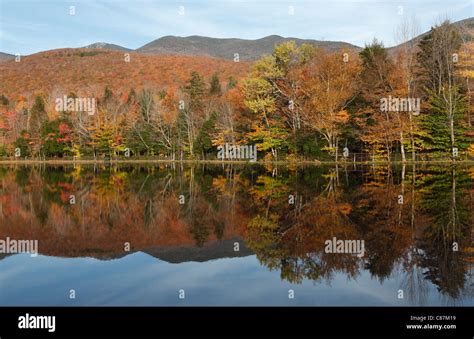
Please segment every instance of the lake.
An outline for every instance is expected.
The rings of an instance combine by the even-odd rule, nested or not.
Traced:
[[[157,164],[43,165],[0,165],[0,235],[4,253],[0,253],[0,306],[314,306],[474,306],[474,283],[473,279],[474,249],[472,242],[474,219],[474,165],[364,165],[360,164],[308,166],[161,163]],[[20,241],[36,243],[38,253],[20,253]],[[339,242],[362,245],[363,253],[347,246],[328,246]]]

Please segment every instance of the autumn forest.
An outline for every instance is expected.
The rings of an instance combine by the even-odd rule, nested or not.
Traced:
[[[419,3],[395,7],[391,1],[333,1],[337,5],[301,0],[295,8],[279,2],[195,1],[181,8],[165,1],[85,1],[67,6],[58,2],[3,1],[0,7],[26,16],[2,19],[0,68],[0,306],[40,306],[395,306],[474,306],[473,274],[474,176],[474,18],[466,16],[464,2],[443,18],[434,19],[430,14],[444,12],[438,1],[427,15],[408,17],[421,11]],[[16,240],[36,243],[37,253],[7,246]],[[342,324],[355,317],[336,318]],[[17,12],[15,5],[33,10]]]
[[[473,41],[473,22],[461,26],[445,21],[433,26],[431,30],[418,38],[410,36],[410,25],[401,26],[398,31],[406,40],[395,49],[388,49],[376,39],[361,49],[345,48],[335,51],[289,41],[275,46],[273,53],[254,62],[242,60],[228,60],[196,56],[142,55],[103,49],[63,49],[40,53],[0,63],[0,157],[8,159],[48,159],[95,160],[110,159],[216,160],[217,146],[227,143],[238,145],[257,145],[258,161],[353,161],[472,160],[474,153],[474,132],[472,125]],[[68,100],[87,98],[95,103],[93,113],[65,104],[58,109],[57,100],[64,97]]]

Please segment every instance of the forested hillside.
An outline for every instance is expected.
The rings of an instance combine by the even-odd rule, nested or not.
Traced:
[[[375,39],[360,51],[352,48],[332,50],[289,41],[275,46],[273,52],[252,63],[199,56],[165,55],[142,55],[133,52],[104,49],[61,49],[23,57],[20,62],[8,61],[0,64],[1,80],[0,155],[21,158],[42,157],[108,158],[148,156],[164,159],[215,159],[218,144],[257,145],[259,160],[337,160],[358,155],[361,159],[402,160],[436,157],[465,159],[474,156],[472,117],[473,51],[472,32],[446,21],[432,28],[429,32],[391,52]],[[67,101],[83,100],[92,104],[90,112],[77,106],[57,105],[63,98]]]

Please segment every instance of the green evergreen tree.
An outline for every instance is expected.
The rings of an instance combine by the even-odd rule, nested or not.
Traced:
[[[237,81],[234,77],[230,76],[228,79],[227,86],[227,90],[229,90],[236,87],[237,85]]]
[[[2,95],[4,94],[0,95],[0,105],[2,105],[6,106],[10,103],[9,102],[8,98],[4,95]]]
[[[29,145],[29,136],[26,130],[23,130],[20,134],[20,136],[15,140],[14,145],[15,149],[18,148],[20,149],[20,153],[21,157],[31,156],[31,151]]]
[[[203,124],[197,136],[195,143],[195,147],[196,151],[201,153],[203,159],[207,157],[205,156],[213,151],[212,136],[213,132],[215,131],[215,127],[217,119],[217,113],[213,112],[207,120]]]
[[[27,126],[32,133],[38,135],[40,131],[41,127],[46,120],[47,122],[47,115],[45,109],[45,104],[43,98],[38,95],[35,97],[35,101],[30,111],[29,116],[29,122]]]
[[[428,151],[436,153],[451,153],[453,146],[450,132],[450,124],[452,120],[455,144],[454,145],[460,151],[467,149],[469,146],[470,140],[466,133],[467,129],[463,123],[464,114],[467,107],[467,102],[457,86],[453,86],[450,90],[442,89],[440,96],[434,91],[426,89],[429,96],[430,112],[421,115],[419,124],[422,130],[417,136],[422,148]],[[449,95],[455,105],[452,113],[453,117],[451,121],[446,113],[449,109],[443,95]]]
[[[113,97],[113,93],[111,89],[107,86],[106,86],[104,90],[103,99],[104,102],[106,102],[112,98]]]
[[[213,95],[220,95],[222,94],[222,90],[218,75],[217,73],[214,73],[211,79],[210,86],[210,94]]]
[[[463,150],[468,147],[469,141],[466,136],[463,118],[465,112],[468,107],[465,95],[461,90],[460,81],[456,68],[455,54],[459,51],[462,41],[458,29],[447,20],[441,24],[434,27],[423,38],[419,44],[420,50],[417,55],[417,60],[420,67],[420,75],[423,81],[425,97],[429,103],[429,112],[425,112],[421,118],[421,125],[424,131],[421,136],[424,148],[431,151],[441,151],[450,153],[454,156],[454,149]]]
[[[191,77],[187,82],[182,91],[189,95],[190,102],[189,103],[189,110],[193,111],[201,109],[203,106],[203,98],[206,92],[206,86],[203,78],[200,74],[196,72],[192,72]]]

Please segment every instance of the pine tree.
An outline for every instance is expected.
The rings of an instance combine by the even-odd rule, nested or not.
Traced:
[[[29,118],[27,124],[27,130],[32,132],[36,136],[39,134],[41,127],[46,120],[47,122],[47,115],[45,110],[45,106],[44,99],[39,95],[35,97],[35,101],[29,113]]]
[[[206,86],[204,80],[200,74],[196,72],[192,72],[191,77],[183,88],[183,92],[188,95],[188,103],[184,108],[180,110],[178,117],[179,122],[181,126],[177,128],[185,134],[181,140],[186,147],[186,150],[190,153],[191,158],[194,157],[194,144],[197,132],[197,123],[199,119],[199,116],[204,107],[204,99],[206,92]],[[181,148],[182,152],[185,148]],[[183,142],[185,137],[186,142]]]
[[[228,80],[227,84],[226,89],[229,90],[236,87],[237,85],[237,81],[234,77],[230,76],[228,79]]]
[[[211,79],[210,86],[210,94],[213,95],[220,95],[222,94],[222,90],[218,75],[217,73],[214,73]]]
[[[213,149],[212,138],[213,131],[215,131],[215,127],[217,119],[217,113],[213,112],[207,120],[203,124],[196,138],[195,145],[195,149],[202,154],[202,157],[205,158],[206,154],[210,153]]]
[[[183,92],[188,93],[190,101],[189,105],[189,109],[194,111],[195,110],[200,110],[203,106],[203,98],[206,91],[206,86],[203,78],[200,74],[196,72],[192,72],[191,77],[187,82],[183,89]]]
[[[458,29],[446,20],[441,24],[432,28],[430,32],[421,40],[417,57],[423,79],[426,97],[429,103],[430,110],[422,119],[422,124],[427,132],[424,138],[426,148],[437,151],[447,151],[454,155],[454,149],[467,149],[468,143],[464,137],[463,116],[467,108],[465,96],[460,89],[460,80],[456,73],[456,62],[454,57],[459,50],[462,42]]]

